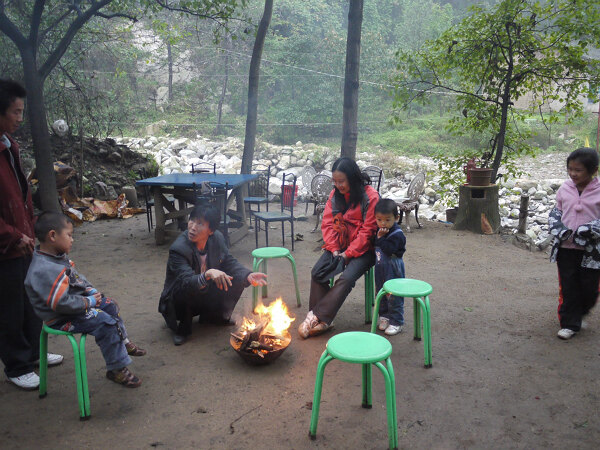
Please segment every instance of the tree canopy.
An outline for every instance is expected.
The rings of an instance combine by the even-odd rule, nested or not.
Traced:
[[[489,8],[474,6],[470,15],[416,51],[400,50],[397,54],[397,72],[394,77],[396,114],[414,102],[428,102],[432,93],[445,93],[455,99],[456,113],[448,124],[448,131],[459,135],[477,134],[485,138],[487,144],[480,156],[484,164],[491,164],[495,181],[500,167],[513,156],[529,149],[527,142],[529,133],[520,126],[529,114],[536,111],[546,121],[558,120],[551,112],[569,112],[571,118],[581,113],[583,104],[587,98],[596,98],[600,84],[600,60],[591,57],[590,50],[600,44],[600,6],[596,0],[504,0]],[[526,99],[525,109],[516,108],[515,102]]]
[[[224,24],[231,16],[238,5],[245,4],[245,0],[146,0],[138,1],[116,0],[75,0],[69,1],[47,0],[37,0],[30,2],[16,2],[0,0],[0,29],[14,44],[20,54],[25,84],[28,92],[28,114],[34,147],[40,185],[40,197],[43,209],[54,210],[59,209],[55,186],[52,157],[50,149],[46,107],[44,96],[44,83],[48,76],[59,63],[75,37],[85,25],[94,19],[112,19],[123,18],[134,22],[141,15],[164,9],[211,19]]]

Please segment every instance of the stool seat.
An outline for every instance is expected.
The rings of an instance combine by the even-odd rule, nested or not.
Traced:
[[[383,286],[387,293],[391,293],[392,295],[404,297],[422,297],[430,295],[433,291],[432,286],[426,282],[420,280],[405,278],[397,278],[386,281]]]
[[[332,337],[327,343],[327,350],[330,355],[339,360],[350,363],[371,363],[384,360],[390,356],[392,352],[392,346],[389,341],[382,336],[366,332],[345,332]]]
[[[339,360],[344,362],[361,364],[362,380],[362,408],[372,409],[372,366],[377,367],[382,374],[385,384],[387,417],[388,437],[389,449],[398,449],[398,423],[396,405],[395,376],[391,360],[392,346],[388,340],[374,333],[360,332],[344,332],[330,338],[320,359],[317,367],[309,433],[311,439],[316,439],[316,435],[323,383],[324,373],[326,365],[333,360]]]
[[[289,249],[282,247],[263,247],[252,250],[253,262],[253,272],[257,272],[261,270],[261,267],[263,273],[267,274],[267,262],[269,259],[286,258],[291,264],[294,281],[297,304],[298,308],[301,306],[301,302],[295,261]],[[253,312],[256,308],[260,297],[265,299],[268,295],[268,290],[267,285],[263,285],[261,291],[258,286],[252,286],[253,302]]]
[[[433,291],[432,286],[428,283],[420,280],[405,278],[397,278],[386,281],[377,295],[373,311],[373,320],[371,328],[372,333],[376,332],[377,321],[381,299],[387,294],[391,294],[397,297],[413,298],[414,340],[421,340],[421,325],[423,329],[424,353],[424,365],[427,369],[432,367],[431,312],[429,296]]]
[[[252,251],[252,256],[255,258],[280,258],[288,256],[290,252],[287,248],[281,247],[261,247],[263,248],[258,248]]]

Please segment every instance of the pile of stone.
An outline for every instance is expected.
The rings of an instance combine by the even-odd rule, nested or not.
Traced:
[[[150,136],[145,138],[115,138],[118,144],[122,144],[137,152],[155,158],[162,174],[190,172],[194,163],[205,162],[216,163],[217,173],[235,173],[240,172],[244,142],[237,138],[228,138],[223,141],[213,141],[199,136],[195,139],[159,137]],[[395,199],[406,198],[406,191],[410,181],[417,172],[426,172],[428,180],[420,200],[419,215],[421,219],[446,221],[445,212],[447,205],[442,202],[439,191],[439,176],[435,176],[435,163],[429,158],[418,159],[381,152],[374,154],[362,152],[357,153],[357,164],[362,168],[368,165],[377,165],[384,168],[385,182],[381,190],[383,196]],[[520,198],[525,193],[530,196],[528,225],[527,234],[534,243],[540,244],[548,240],[548,214],[554,205],[556,191],[564,180],[556,178],[546,179],[509,179],[504,181],[500,193],[500,206],[501,224],[505,232],[517,232]],[[280,194],[282,174],[292,172],[298,176],[299,197],[301,201],[308,197],[310,186],[303,185],[302,172],[303,167],[309,165],[317,170],[330,169],[333,162],[339,155],[337,149],[299,142],[294,145],[279,146],[259,141],[255,146],[254,165],[271,167],[270,192],[275,195]]]

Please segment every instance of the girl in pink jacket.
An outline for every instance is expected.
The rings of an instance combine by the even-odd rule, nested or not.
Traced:
[[[550,232],[555,237],[551,253],[551,262],[557,261],[559,280],[559,300],[558,315],[561,329],[557,332],[560,339],[570,339],[581,329],[582,319],[596,303],[599,291],[600,273],[600,183],[596,177],[599,164],[598,154],[592,148],[578,148],[567,157],[567,167],[569,178],[559,189],[556,196],[556,206],[551,212],[549,218]]]

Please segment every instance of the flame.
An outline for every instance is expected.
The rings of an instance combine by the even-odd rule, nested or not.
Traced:
[[[244,316],[240,329],[244,334],[255,329],[259,323],[267,323],[262,332],[262,333],[277,336],[283,335],[287,330],[295,319],[290,317],[288,313],[288,309],[280,296],[273,302],[266,306],[261,303],[258,304],[255,310],[256,320],[250,319]]]

